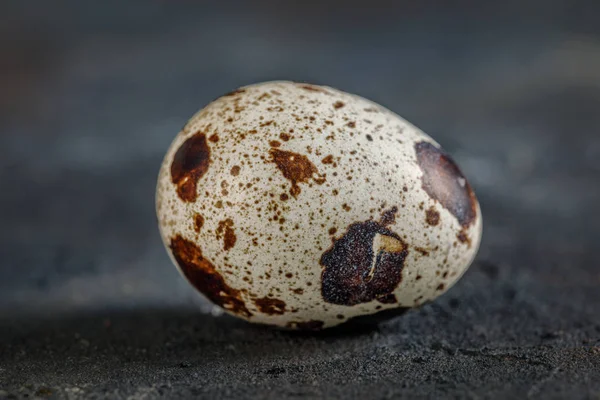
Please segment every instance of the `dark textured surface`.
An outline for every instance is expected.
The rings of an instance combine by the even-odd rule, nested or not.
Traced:
[[[264,1],[208,6],[191,2],[55,2],[14,0],[0,5],[0,237],[0,397],[113,398],[197,397],[204,398],[474,398],[600,398],[600,272],[598,250],[600,235],[600,36],[598,3],[565,1],[499,2],[486,8],[464,0],[428,7],[412,2],[372,1],[368,10],[346,1],[308,2],[297,8]],[[365,96],[393,109],[437,139],[454,156],[480,198],[484,216],[484,238],[478,259],[462,280],[438,301],[371,329],[355,329],[314,335],[298,335],[256,327],[215,313],[172,268],[158,236],[153,208],[155,179],[164,150],[189,116],[213,98],[245,83],[282,78],[326,84]]]

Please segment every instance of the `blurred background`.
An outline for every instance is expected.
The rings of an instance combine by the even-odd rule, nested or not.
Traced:
[[[0,397],[30,394],[64,396],[124,396],[201,395],[262,396],[265,384],[277,399],[297,394],[349,398],[349,394],[374,393],[391,396],[415,390],[442,395],[598,395],[600,386],[600,270],[597,253],[600,220],[600,2],[551,0],[484,2],[461,0],[433,2],[378,0],[362,1],[101,1],[2,1],[0,12]],[[163,154],[187,119],[211,100],[241,85],[279,78],[327,85],[367,97],[393,110],[435,138],[454,156],[478,194],[484,214],[484,239],[478,259],[460,283],[437,302],[360,338],[327,339],[291,337],[228,319],[205,317],[215,311],[196,294],[171,265],[160,241],[154,213],[154,185]],[[471,357],[459,350],[469,348],[510,356]],[[343,357],[364,361],[359,368]]]

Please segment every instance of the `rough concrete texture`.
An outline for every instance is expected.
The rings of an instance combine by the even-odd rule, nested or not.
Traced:
[[[592,2],[531,1],[526,6],[510,1],[484,7],[465,0],[435,7],[405,2],[373,0],[367,10],[358,3],[334,1],[305,3],[297,8],[266,1],[207,6],[188,2],[81,2],[9,1],[1,4],[0,127],[0,398],[50,397],[59,398],[303,398],[600,398],[600,272],[597,253],[600,234],[600,31],[597,21],[600,8]],[[312,335],[293,334],[250,325],[219,314],[203,301],[172,267],[159,239],[154,212],[154,187],[160,161],[174,134],[200,106],[237,86],[268,79],[289,79],[330,85],[368,97],[392,109],[436,138],[457,160],[478,193],[484,215],[484,237],[478,260],[454,288],[434,303],[375,327],[352,328]]]

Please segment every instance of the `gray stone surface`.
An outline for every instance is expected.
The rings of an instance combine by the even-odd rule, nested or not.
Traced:
[[[0,398],[48,397],[61,398],[341,398],[600,398],[600,270],[597,250],[600,233],[600,7],[594,2],[552,1],[480,3],[462,1],[427,6],[410,1],[371,0],[368,8],[356,1],[306,1],[295,7],[269,1],[212,4],[158,1],[49,2],[41,1],[3,1],[0,19]],[[213,98],[240,85],[270,79],[290,79],[331,85],[379,101],[431,134],[454,155],[478,193],[484,214],[484,239],[477,261],[453,289],[434,303],[373,328],[354,328],[313,335],[293,334],[250,325],[219,314],[196,294],[171,266],[158,235],[153,208],[155,179],[164,150],[188,117]]]

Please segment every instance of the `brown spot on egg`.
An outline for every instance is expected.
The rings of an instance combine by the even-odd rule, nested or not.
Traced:
[[[314,331],[322,329],[324,325],[324,321],[314,320],[308,320],[310,321],[300,322],[289,322],[286,326],[289,328],[310,331]]]
[[[240,172],[240,166],[236,165],[232,167],[230,172],[232,176],[238,176]]]
[[[216,230],[216,236],[219,241],[223,237],[224,245],[223,247],[225,251],[231,249],[235,245],[237,238],[233,229],[233,220],[229,218],[219,222],[218,226]]]
[[[356,127],[356,123],[353,121],[351,121],[347,123],[347,126],[351,128],[355,128]]]
[[[390,209],[382,213],[381,219],[380,221],[381,225],[386,226],[390,225],[395,223],[395,217],[398,210],[399,209],[395,206]]]
[[[440,283],[437,287],[436,289],[437,291],[441,291],[444,290],[445,286],[445,284],[444,283]]]
[[[291,137],[290,136],[290,135],[284,132],[281,132],[279,136],[281,140],[285,141],[289,141]]]
[[[332,164],[334,160],[333,155],[330,154],[322,159],[322,163],[325,164]]]
[[[286,304],[284,301],[274,298],[266,297],[255,299],[254,304],[258,307],[259,311],[265,314],[270,315],[281,315],[285,313],[286,309]]]
[[[273,147],[277,147],[281,146],[281,142],[277,141],[278,140],[273,140],[269,142],[270,146]]]
[[[346,104],[341,101],[336,101],[333,105],[333,106],[335,109],[339,109],[345,106],[345,105]]]
[[[184,275],[192,284],[192,285],[214,303],[234,313],[247,317],[253,316],[252,314],[246,307],[241,295],[241,291],[233,288],[228,285],[211,262],[203,256],[201,249],[194,243],[184,238],[180,234],[171,239],[170,246],[173,255]]]
[[[238,89],[233,91],[232,91],[224,95],[223,97],[227,97],[234,96],[238,94],[240,94],[246,92],[246,90],[244,89]]]
[[[337,231],[338,230],[334,227],[333,227],[331,228],[330,228],[328,232],[329,232],[330,235],[334,235]]]
[[[436,226],[439,224],[440,220],[440,215],[438,211],[433,206],[431,207],[425,211],[426,217],[426,222],[431,226]]]
[[[258,101],[265,99],[267,99],[271,97],[270,94],[265,92],[266,93],[264,93],[257,98]]]
[[[473,223],[477,216],[476,210],[477,204],[475,195],[466,179],[458,167],[449,155],[442,150],[430,143],[422,141],[416,144],[415,147],[418,164],[423,174],[422,179],[422,187],[432,199],[437,201],[445,208],[452,213],[461,225],[465,227]]]
[[[199,233],[204,223],[204,220],[203,216],[197,213],[196,212],[194,219],[194,230],[198,233]]]
[[[471,240],[469,236],[468,236],[466,231],[464,228],[457,234],[457,238],[461,243],[466,244],[467,244],[468,247],[471,247]]]
[[[391,218],[385,212],[381,222],[371,220],[351,224],[344,235],[338,239],[333,239],[332,247],[322,254],[320,263],[324,268],[322,275],[322,295],[326,302],[343,305],[352,305],[369,302],[373,300],[386,299],[396,288],[401,281],[404,261],[408,254],[408,247],[400,236],[386,228],[387,224],[391,223]]]
[[[208,139],[210,142],[215,143],[219,141],[219,136],[216,134],[212,134],[214,135],[211,135]]]
[[[415,246],[414,249],[418,252],[424,256],[429,256],[429,251],[426,249],[422,247],[419,247]]]
[[[326,90],[318,86],[309,84],[299,84],[298,86],[303,89],[308,91],[324,93],[329,94]]]
[[[181,200],[185,202],[194,202],[197,198],[197,181],[207,172],[210,162],[210,150],[208,146],[205,133],[199,132],[189,138],[179,147],[174,156],[171,165],[171,179],[176,188],[177,193]]]
[[[325,178],[319,174],[318,170],[315,166],[306,156],[293,152],[281,150],[277,148],[273,148],[270,150],[271,160],[282,173],[285,178],[291,181],[292,185],[289,193],[296,199],[301,190],[298,184],[301,183],[307,183],[311,178],[316,184],[321,184],[325,182]]]

